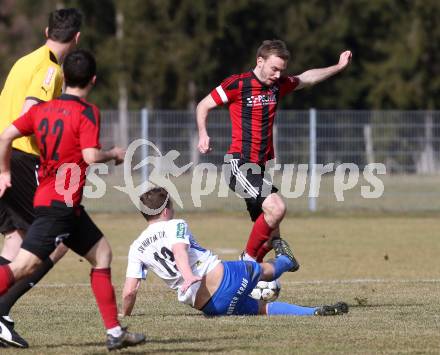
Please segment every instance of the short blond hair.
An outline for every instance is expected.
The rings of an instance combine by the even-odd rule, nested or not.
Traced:
[[[282,59],[287,61],[290,57],[290,53],[287,48],[284,42],[280,40],[264,40],[258,49],[256,54],[256,58],[261,57],[266,60],[270,55],[274,55]]]

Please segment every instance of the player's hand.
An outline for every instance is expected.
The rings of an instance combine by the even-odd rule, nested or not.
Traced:
[[[202,279],[202,277],[194,275],[193,274],[190,278],[186,279],[180,288],[181,292],[184,293],[185,293],[190,286],[197,282],[200,282]]]
[[[10,172],[4,172],[0,173],[0,197],[2,197],[7,189],[11,187],[11,177]]]
[[[199,136],[199,142],[197,147],[200,153],[204,154],[208,153],[213,150],[212,149],[210,146],[210,137],[207,135],[202,135],[204,136]]]
[[[111,149],[113,156],[114,154],[115,165],[119,165],[120,164],[124,161],[125,153],[126,153],[125,149],[121,149],[123,148],[116,146]]]
[[[350,62],[352,57],[352,52],[348,50],[346,51],[342,52],[340,56],[338,65],[341,70],[345,68]]]

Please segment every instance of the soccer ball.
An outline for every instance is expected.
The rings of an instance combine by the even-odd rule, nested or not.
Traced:
[[[279,279],[271,281],[259,281],[255,287],[250,294],[251,297],[257,300],[260,300],[268,302],[273,302],[279,297],[281,286]]]

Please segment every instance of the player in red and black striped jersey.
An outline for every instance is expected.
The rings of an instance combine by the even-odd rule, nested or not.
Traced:
[[[282,97],[289,93],[320,82],[342,71],[350,63],[351,51],[341,53],[338,64],[326,68],[312,69],[295,76],[287,76],[283,74],[290,55],[284,43],[279,40],[263,41],[257,52],[255,68],[248,72],[228,77],[197,105],[197,121],[199,133],[198,149],[203,155],[211,150],[210,141],[207,131],[207,117],[210,110],[221,105],[228,105],[232,124],[232,141],[228,151],[232,172],[229,184],[230,188],[244,197],[251,219],[255,222],[242,257],[261,262],[266,254],[274,247],[288,248],[285,242],[280,239],[279,225],[285,214],[286,207],[277,190],[264,176],[265,163],[274,158],[273,135],[273,127],[277,106]],[[291,270],[297,270],[299,265]]]
[[[146,339],[143,335],[130,333],[121,327],[118,320],[116,300],[111,280],[110,264],[111,260],[111,246],[80,204],[86,177],[86,170],[89,164],[104,162],[114,160],[117,164],[123,162],[125,151],[117,146],[108,151],[101,150],[99,140],[99,110],[84,100],[96,81],[96,63],[94,58],[89,52],[78,50],[72,52],[64,59],[64,71],[66,92],[57,99],[35,105],[25,114],[13,122],[0,136],[0,198],[11,185],[10,160],[13,139],[34,134],[40,153],[39,183],[34,198],[35,219],[29,229],[18,254],[10,264],[0,266],[0,295],[6,293],[15,282],[32,273],[51,254],[58,244],[62,242],[72,250],[89,261],[92,267],[90,276],[92,289],[107,332],[107,348],[111,350],[141,343]],[[0,326],[3,333],[10,331],[5,323],[0,320]],[[5,337],[1,339],[11,345],[17,344]]]
[[[270,85],[260,80],[253,70],[239,75],[233,75],[226,79],[210,93],[209,97],[213,100],[216,106],[225,104],[229,105],[230,116],[232,123],[232,141],[228,153],[245,161],[264,165],[266,161],[273,159],[274,155],[273,142],[273,125],[279,100],[287,94],[295,90],[299,84],[299,79],[293,76],[287,77],[281,77]],[[284,68],[286,64],[284,63],[279,67]]]

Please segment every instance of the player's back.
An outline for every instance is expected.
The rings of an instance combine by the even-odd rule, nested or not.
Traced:
[[[0,106],[1,110],[0,127],[1,132],[20,115],[24,102],[27,98],[39,101],[48,101],[61,94],[63,80],[61,67],[57,59],[47,46],[43,46],[19,59],[11,68],[0,96]],[[28,138],[21,138],[13,142],[13,146],[23,151],[30,153],[38,154],[35,148],[33,148]]]
[[[77,205],[81,200],[83,187],[85,183],[85,175],[88,164],[83,160],[82,150],[86,148],[100,148],[99,141],[99,112],[97,108],[76,96],[64,94],[57,99],[35,105],[24,115],[13,124],[25,135],[34,134],[40,153],[39,183],[34,201],[34,206],[50,206],[53,201],[65,202],[66,188],[70,190],[73,204]]]
[[[129,269],[131,264],[134,268],[138,268],[142,264],[145,272],[152,271],[167,283],[170,288],[177,289],[183,283],[183,279],[176,265],[173,252],[173,245],[177,243],[183,243],[188,244],[188,253],[189,263],[194,274],[199,276],[203,276],[219,263],[218,257],[208,250],[200,246],[195,240],[185,221],[181,219],[173,219],[168,221],[160,221],[150,224],[148,228],[134,241],[130,248],[129,257]]]

